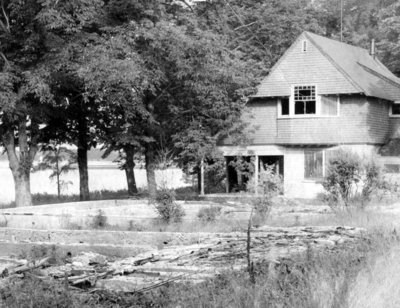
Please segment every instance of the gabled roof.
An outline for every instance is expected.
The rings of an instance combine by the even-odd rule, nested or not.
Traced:
[[[335,90],[337,94],[346,93],[362,93],[366,95],[389,100],[396,101],[400,100],[400,78],[398,78],[385,67],[377,58],[370,55],[368,50],[347,44],[308,32],[303,32],[299,38],[307,38],[315,47],[348,81],[348,86],[339,87]],[[298,43],[298,39],[272,69],[269,76],[266,77],[261,84],[255,97],[279,96],[277,92],[268,90],[280,79],[282,81],[290,79],[287,75],[292,72],[283,71],[279,69],[285,59],[286,54]],[[318,60],[315,65],[320,65]],[[282,92],[282,96],[288,94]]]

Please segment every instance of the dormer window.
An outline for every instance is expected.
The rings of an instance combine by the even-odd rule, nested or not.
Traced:
[[[303,52],[307,52],[307,42],[305,39],[302,43],[302,50]]]
[[[294,89],[294,115],[316,114],[316,93],[315,86],[295,86]]]

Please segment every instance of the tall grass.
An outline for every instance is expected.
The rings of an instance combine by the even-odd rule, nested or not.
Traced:
[[[0,290],[0,298],[7,307],[189,307],[294,307],[298,308],[351,307],[398,307],[398,278],[393,276],[400,268],[400,261],[396,260],[396,251],[391,255],[385,254],[394,245],[399,245],[398,237],[393,234],[375,232],[365,235],[364,240],[351,244],[347,244],[335,250],[328,249],[316,251],[309,247],[306,254],[300,254],[289,259],[284,259],[277,263],[262,262],[255,265],[255,284],[250,281],[247,271],[226,271],[213,278],[201,283],[188,282],[167,285],[146,293],[118,294],[102,291],[83,294],[76,293],[61,282],[41,280],[27,275],[23,281],[16,280]],[[387,268],[387,261],[395,266]]]
[[[386,307],[391,308],[400,307],[400,257],[400,246],[397,245],[385,253],[373,263],[366,267],[359,273],[351,290],[349,298],[349,307],[354,308],[367,308]]]
[[[256,265],[256,283],[252,284],[246,271],[237,272],[231,271],[223,273],[216,278],[200,284],[186,284],[172,285],[167,288],[154,291],[150,297],[156,307],[294,307],[298,308],[327,307],[348,307],[350,303],[349,299],[353,291],[353,286],[360,272],[374,264],[376,259],[385,253],[391,245],[398,244],[398,238],[389,234],[376,232],[366,236],[364,240],[352,245],[346,245],[336,250],[330,250],[316,251],[309,248],[306,254],[299,255],[291,259],[281,260],[279,264],[260,263]],[[377,307],[391,307],[389,306],[373,306]]]

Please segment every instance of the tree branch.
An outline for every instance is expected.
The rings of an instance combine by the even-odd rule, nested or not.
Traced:
[[[234,28],[234,31],[236,31],[244,27],[248,27],[258,22],[259,21],[255,21],[248,24],[244,24],[246,25],[242,24],[241,26]]]
[[[4,133],[2,135],[2,141],[6,150],[10,166],[12,171],[17,170],[18,166],[19,166],[19,162],[15,149],[15,141],[12,127],[8,127]]]
[[[191,5],[189,4],[184,0],[179,0],[179,2],[181,2],[187,6],[193,13],[194,11]]]
[[[4,6],[4,0],[1,0],[1,7],[2,13],[5,19],[6,24],[5,27],[8,33],[9,32],[10,34],[10,26],[9,19],[6,13]],[[4,27],[4,24],[3,25]]]
[[[37,152],[39,148],[38,145],[39,136],[40,132],[38,123],[36,121],[32,120],[31,127],[31,137],[29,151],[29,155],[30,163],[32,163]]]
[[[239,15],[233,8],[230,4],[229,1],[230,0],[225,0],[225,2],[230,9],[239,21],[241,23],[242,27],[245,27],[248,31],[251,36],[262,46],[264,50],[267,50],[266,46],[264,45],[261,41],[248,26],[252,24],[246,25],[245,23],[241,17]]]
[[[0,57],[4,60],[5,64],[5,66],[9,67],[10,65],[10,64],[8,60],[5,56],[3,52],[0,52]]]

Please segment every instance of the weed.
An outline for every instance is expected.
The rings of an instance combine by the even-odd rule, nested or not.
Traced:
[[[107,215],[106,217],[104,211],[100,209],[95,216],[93,216],[90,226],[94,229],[103,229],[107,227],[108,226],[107,219]]]
[[[220,206],[210,206],[208,207],[204,207],[200,209],[197,215],[198,218],[201,222],[206,223],[212,223],[216,221],[217,219],[221,214],[222,207]]]
[[[62,254],[56,245],[34,245],[27,251],[21,251],[19,257],[27,260],[33,262],[40,260],[46,257],[49,257],[49,261],[47,261],[51,264],[63,264],[64,258]]]
[[[3,306],[12,308],[25,307],[33,307],[37,308],[42,307],[52,307],[69,308],[82,307],[77,296],[72,294],[69,290],[67,286],[52,281],[48,282],[30,275],[21,280],[12,280],[6,287],[1,289],[0,294],[0,301],[5,304]]]
[[[153,202],[155,203],[155,208],[161,220],[166,223],[170,223],[172,222],[177,223],[181,222],[183,217],[185,213],[181,205],[175,202],[175,195],[174,191],[169,189],[164,188],[159,190],[158,190],[155,198]]]
[[[8,226],[8,221],[5,215],[3,215],[3,220],[0,221],[0,228],[4,228]]]
[[[132,220],[129,221],[128,231],[134,231],[141,232],[145,230],[145,227],[143,225],[136,223]]]

